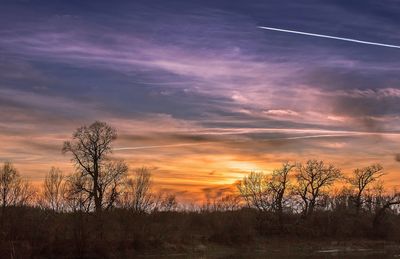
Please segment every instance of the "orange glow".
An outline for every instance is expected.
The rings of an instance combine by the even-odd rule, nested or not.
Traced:
[[[129,164],[132,174],[136,168],[144,166],[152,168],[155,190],[171,192],[175,192],[182,201],[203,201],[206,192],[223,189],[234,191],[233,184],[251,171],[256,171],[269,173],[286,161],[301,162],[310,159],[322,159],[339,167],[346,173],[350,173],[355,167],[363,167],[373,163],[381,163],[388,174],[384,177],[388,186],[394,186],[398,184],[399,163],[394,160],[394,150],[400,145],[400,138],[397,134],[356,136],[348,137],[327,137],[325,132],[321,132],[322,137],[308,138],[298,138],[298,137],[271,139],[267,137],[257,139],[245,138],[235,130],[231,135],[225,132],[222,136],[209,129],[203,129],[196,126],[167,118],[163,123],[167,125],[164,130],[154,130],[151,126],[154,122],[150,120],[136,123],[125,121],[112,120],[112,125],[118,129],[120,137],[114,144],[115,149],[113,153],[114,158],[123,159]],[[0,136],[3,144],[0,148],[0,155],[4,158],[13,162],[24,177],[39,184],[51,166],[56,166],[63,170],[65,174],[71,173],[74,169],[69,157],[60,153],[63,141],[69,139],[74,127],[70,127],[63,132],[43,135],[32,130],[32,136]],[[293,136],[302,136],[303,131],[295,130]],[[213,136],[205,139],[204,136]],[[313,135],[319,132],[313,131]]]

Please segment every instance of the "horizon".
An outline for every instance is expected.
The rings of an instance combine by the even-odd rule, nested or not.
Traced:
[[[166,6],[160,1],[142,1],[110,3],[106,1],[87,2],[77,1],[13,1],[5,0],[0,11],[0,142],[0,162],[11,161],[23,176],[39,184],[52,166],[59,167],[66,175],[74,170],[69,156],[61,154],[62,145],[78,127],[90,124],[96,120],[104,121],[116,128],[119,136],[113,147],[113,157],[124,159],[132,170],[143,166],[151,168],[157,189],[175,193],[182,200],[202,201],[208,192],[231,191],[234,183],[252,171],[270,173],[285,161],[302,162],[314,158],[323,160],[342,169],[344,173],[376,163],[382,164],[387,173],[384,178],[387,186],[400,185],[400,163],[394,158],[400,151],[400,75],[398,71],[400,53],[399,49],[259,29],[268,27],[395,46],[400,45],[400,38],[397,34],[399,6],[392,2],[382,3],[367,1],[362,5],[344,1],[310,2],[271,1],[267,5],[258,0],[247,4],[228,1],[172,1]]]

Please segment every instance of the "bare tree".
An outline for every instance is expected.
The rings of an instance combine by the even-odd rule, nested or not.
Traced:
[[[114,161],[106,164],[104,172],[99,179],[99,183],[101,190],[103,201],[102,206],[107,209],[109,209],[114,206],[117,200],[121,194],[123,188],[123,184],[126,180],[128,169],[128,167],[126,163],[122,161]]]
[[[34,196],[35,192],[29,184],[29,183],[23,180],[22,179],[17,170],[10,162],[5,162],[3,166],[1,167],[0,172],[0,201],[3,211],[8,206],[20,206],[28,204],[32,200]]]
[[[341,186],[340,188],[336,188],[330,191],[325,203],[326,204],[326,208],[335,211],[343,211],[348,209],[351,202],[351,198],[353,191],[347,186]]]
[[[74,212],[88,212],[92,209],[93,205],[93,200],[90,192],[82,191],[84,189],[90,189],[91,184],[90,180],[86,177],[81,177],[81,173],[76,172],[66,178],[64,198],[68,209]]]
[[[152,183],[150,170],[144,167],[143,168],[137,169],[133,179],[129,179],[126,183],[126,190],[124,194],[123,200],[122,202],[124,207],[128,208],[138,213],[143,213],[152,210],[155,204],[155,198],[151,191],[151,187]]]
[[[13,190],[17,188],[20,184],[20,177],[15,167],[9,162],[5,162],[0,172],[0,184],[1,204],[3,208],[4,208],[12,203],[14,199],[13,194]]]
[[[94,202],[95,210],[98,211],[111,208],[114,204],[120,188],[126,176],[128,169],[127,165],[121,161],[114,162],[110,161],[108,156],[112,151],[111,144],[117,137],[115,129],[103,122],[96,121],[89,126],[82,126],[74,132],[72,141],[65,141],[63,149],[63,153],[72,153],[72,159],[75,163],[79,177],[84,179],[77,179],[79,184],[74,184],[78,191],[86,192]]]
[[[43,207],[48,208],[55,211],[63,211],[64,207],[64,190],[65,192],[64,180],[65,178],[60,169],[52,167],[46,176],[43,184],[42,191],[42,196],[40,202]]]
[[[377,206],[375,210],[375,215],[373,221],[373,226],[375,230],[378,226],[379,226],[387,212],[393,209],[392,208],[392,207],[400,204],[400,193],[394,190],[393,194],[389,194],[381,197],[381,199],[380,206]]]
[[[266,211],[271,209],[277,213],[281,220],[284,204],[284,198],[289,182],[289,174],[294,166],[288,163],[284,163],[280,169],[274,170],[271,176],[261,173],[252,172],[236,185],[239,191],[239,192],[249,206],[254,207],[261,211]]]
[[[368,186],[373,183],[385,174],[383,171],[383,167],[379,164],[373,164],[373,165],[360,169],[355,169],[353,173],[352,177],[347,179],[350,184],[355,190],[355,194],[354,201],[357,214],[359,212],[363,204],[363,195]]]
[[[261,211],[266,211],[271,209],[270,188],[267,176],[260,172],[252,172],[243,178],[243,180],[237,183],[237,187],[241,196],[246,202],[249,207],[253,207]]]
[[[281,225],[282,223],[283,211],[285,194],[289,184],[289,174],[292,169],[295,165],[287,163],[284,163],[281,168],[273,171],[269,185],[270,192],[272,196],[272,208],[278,215],[279,221]]]
[[[149,211],[153,211],[151,212],[160,211],[167,212],[172,211],[176,211],[178,208],[178,203],[176,197],[176,195],[172,193],[165,193],[161,192],[156,195],[151,194],[150,196],[151,200],[151,206],[146,210]],[[131,200],[126,203],[126,207],[128,208],[131,206],[128,204],[132,204],[132,198],[129,199]]]
[[[168,194],[163,197],[163,198],[160,205],[160,210],[163,211],[173,211],[177,210],[178,206],[178,201],[177,203],[176,196],[173,194]]]
[[[213,201],[213,206],[212,206],[214,211],[232,211],[236,210],[240,208],[240,196],[231,194],[225,194],[227,195],[223,195],[217,198]]]
[[[325,189],[333,184],[337,179],[341,177],[341,171],[332,165],[325,165],[323,161],[312,160],[308,160],[305,165],[299,164],[297,167],[296,177],[297,181],[297,185],[294,189],[295,194],[299,195],[302,201],[303,209],[303,216],[305,217],[309,216],[313,213],[316,206],[319,198],[322,194]]]

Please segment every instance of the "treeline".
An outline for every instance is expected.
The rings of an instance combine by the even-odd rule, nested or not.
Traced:
[[[272,174],[267,174],[252,172],[241,181],[237,185],[240,195],[245,201],[248,207],[257,209],[261,212],[271,212],[277,215],[281,224],[283,224],[282,217],[284,212],[298,215],[302,218],[305,219],[313,215],[316,210],[325,211],[332,211],[343,210],[356,215],[368,212],[374,214],[373,225],[378,226],[385,214],[390,211],[397,212],[400,201],[400,194],[396,190],[388,191],[384,189],[383,181],[381,178],[384,174],[383,167],[379,164],[375,164],[359,169],[355,169],[351,175],[346,177],[342,174],[341,170],[330,164],[325,164],[324,161],[313,160],[309,160],[304,164],[293,164],[287,163],[283,164],[282,168],[274,170]]]
[[[150,251],[172,252],[192,250],[200,245],[213,244],[242,246],[251,245],[261,239],[276,238],[327,239],[367,238],[400,241],[400,218],[399,214],[400,194],[393,190],[385,190],[382,178],[385,173],[382,166],[377,164],[354,170],[351,175],[345,176],[340,169],[323,161],[311,160],[304,163],[285,163],[271,174],[251,172],[236,184],[237,193],[222,195],[215,198],[207,198],[204,204],[188,206],[177,202],[174,194],[160,194],[152,191],[151,172],[146,168],[137,169],[131,177],[128,173],[128,166],[124,161],[112,159],[112,143],[117,137],[116,130],[103,122],[96,122],[88,126],[83,126],[74,132],[71,140],[65,142],[61,152],[71,156],[76,171],[65,176],[58,168],[51,168],[39,189],[21,178],[16,168],[8,161],[0,169],[0,257],[20,258],[33,257],[131,257]]]

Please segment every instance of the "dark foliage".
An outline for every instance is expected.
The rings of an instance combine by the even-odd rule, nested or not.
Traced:
[[[312,216],[305,219],[299,215],[289,214],[284,214],[284,223],[283,228],[279,227],[279,219],[275,214],[244,208],[236,211],[190,212],[154,212],[150,214],[140,214],[124,209],[116,209],[99,213],[66,212],[62,213],[30,207],[8,207],[5,211],[0,243],[0,258],[25,258],[29,257],[52,258],[56,257],[61,258],[79,257],[83,258],[104,257],[131,257],[155,250],[167,253],[187,251],[201,244],[216,244],[234,246],[245,246],[253,244],[257,240],[277,237],[298,238],[307,240],[326,239],[376,238],[396,241],[400,241],[400,217],[392,213],[388,213],[378,227],[374,228],[373,223],[374,215],[366,212],[358,215],[347,211],[316,211]]]

